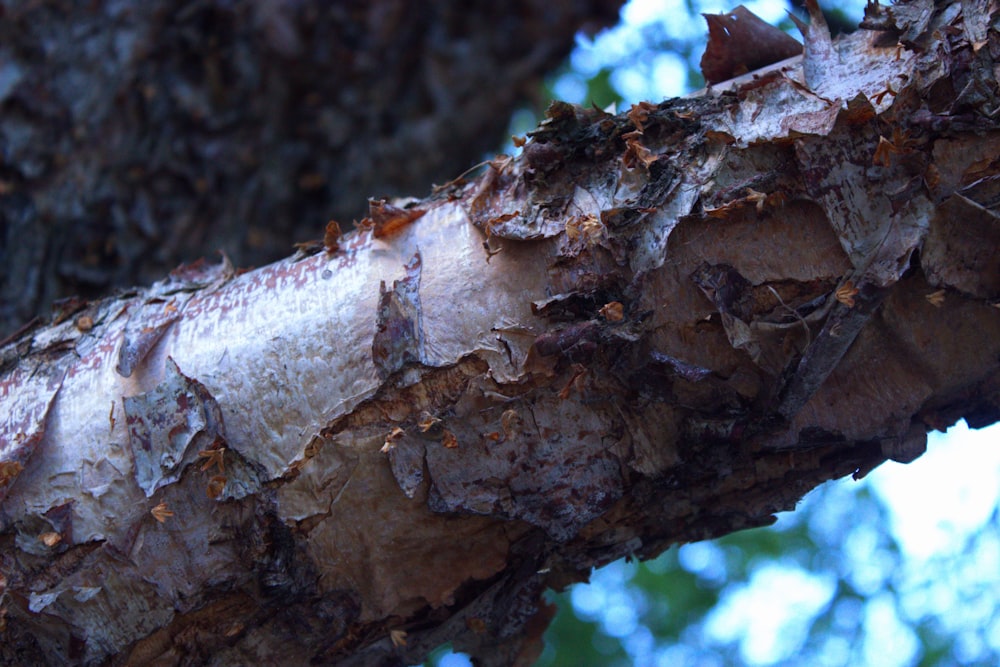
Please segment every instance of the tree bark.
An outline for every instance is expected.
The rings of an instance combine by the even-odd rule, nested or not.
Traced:
[[[365,214],[367,196],[410,194],[455,176],[501,144],[513,110],[531,103],[543,77],[566,58],[581,27],[592,30],[613,23],[622,0],[526,0],[515,2],[257,0],[240,2],[150,0],[146,2],[0,3],[0,259],[7,270],[0,275],[0,339],[59,298],[101,296],[116,287],[151,283],[181,262],[223,249],[239,267],[276,261],[333,217],[347,224]]]
[[[58,664],[413,664],[445,640],[488,665],[531,664],[550,614],[541,593],[587,577],[590,568],[623,556],[653,557],[672,545],[766,524],[821,482],[921,455],[929,428],[944,428],[963,417],[975,428],[996,421],[1000,407],[1000,279],[995,184],[1000,176],[994,2],[934,6],[927,2],[882,7],[877,26],[833,44],[817,16],[806,32],[805,57],[688,99],[639,105],[618,116],[556,103],[517,159],[498,157],[478,179],[453,181],[421,201],[375,202],[360,230],[339,238],[331,227],[323,243],[259,270],[237,273],[227,263],[184,267],[153,287],[88,305],[48,327],[26,331],[2,349],[0,460],[4,661]]]

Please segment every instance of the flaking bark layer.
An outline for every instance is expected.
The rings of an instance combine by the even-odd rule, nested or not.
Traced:
[[[653,557],[669,546],[767,524],[825,479],[864,474],[887,459],[912,461],[925,447],[926,432],[964,417],[975,427],[996,421],[1000,404],[1000,284],[993,264],[1000,236],[992,190],[998,171],[992,3],[941,6],[904,44],[884,45],[886,30],[832,43],[817,29],[807,30],[806,71],[793,65],[692,98],[637,106],[619,116],[557,103],[517,158],[498,157],[477,180],[450,184],[418,203],[397,202],[392,219],[262,269],[237,275],[228,265],[186,267],[152,288],[87,305],[80,318],[27,332],[3,348],[0,384],[0,562],[5,660],[92,664],[184,663],[413,664],[444,640],[492,665],[528,664],[550,614],[541,592],[587,577],[590,568],[623,556]]]

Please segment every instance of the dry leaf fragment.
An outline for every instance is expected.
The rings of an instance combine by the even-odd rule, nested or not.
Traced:
[[[887,139],[883,136],[879,136],[879,143],[874,154],[873,159],[874,164],[886,167],[891,166],[891,159],[893,154],[904,154],[913,152],[914,141],[907,130],[902,129],[895,127],[892,134],[892,139]]]
[[[929,303],[935,307],[940,308],[943,304],[945,299],[946,291],[945,289],[940,289],[932,293],[926,295],[925,297]]]
[[[891,156],[894,151],[890,142],[884,137],[880,136],[878,145],[873,156],[873,164],[880,166],[887,167],[891,167]]]
[[[521,148],[527,143],[527,139],[524,137],[515,135],[511,135],[511,140],[513,144],[516,148]]]
[[[767,203],[774,208],[780,208],[784,206],[788,198],[786,193],[780,191],[769,194],[767,199]]]
[[[398,648],[406,646],[407,642],[406,643],[407,632],[403,630],[395,629],[389,632],[391,643]]]
[[[747,200],[755,203],[756,212],[761,212],[768,196],[764,193],[760,192],[748,187],[747,190]]]
[[[623,304],[617,301],[613,301],[606,304],[599,310],[599,314],[606,320],[609,322],[620,322],[623,318]]]
[[[323,439],[319,436],[314,436],[306,446],[303,451],[303,456],[307,459],[312,459],[322,450]]]
[[[386,454],[395,446],[395,442],[402,438],[405,434],[405,431],[399,427],[394,427],[391,432],[387,436],[383,446],[380,450],[381,453]]]
[[[369,215],[367,219],[370,220],[375,238],[384,238],[394,234],[424,215],[425,210],[420,208],[402,208],[391,204],[384,200],[369,199]]]
[[[342,233],[339,224],[336,220],[331,220],[326,224],[323,242],[326,251],[331,253],[336,252],[339,248],[339,244]]]
[[[292,244],[295,249],[298,257],[314,255],[324,249],[322,241],[316,239],[302,242]],[[251,269],[241,268],[237,270],[236,275],[241,275],[249,271]]]
[[[164,523],[170,517],[174,516],[174,511],[169,510],[166,502],[161,502],[150,510],[151,515],[160,523]]]
[[[887,84],[886,89],[876,94],[872,97],[872,101],[877,105],[881,104],[885,96],[888,95],[894,97],[899,93],[893,89],[891,85]]]
[[[299,475],[306,464],[308,463],[309,459],[296,459],[289,463],[288,467],[283,476],[286,479],[294,479]]]
[[[43,542],[46,546],[50,548],[54,546],[59,543],[62,539],[61,535],[57,532],[47,532],[40,535],[38,539]]]
[[[211,478],[206,489],[206,493],[209,498],[214,500],[216,498],[221,494],[224,489],[227,482],[227,477],[220,475],[216,475]]]
[[[422,433],[427,433],[442,423],[441,419],[434,416],[428,412],[425,411],[421,413],[421,417],[417,424],[418,427]]]
[[[520,210],[504,214],[494,217],[487,221],[484,226],[487,236],[487,240],[493,236],[494,232],[494,228],[510,220],[520,216]]]
[[[502,248],[498,248],[494,251],[491,247],[489,238],[488,238],[482,242],[482,246],[486,252],[486,260],[488,264],[491,258],[496,255],[502,253]]]
[[[633,104],[626,116],[631,120],[638,131],[643,132],[645,123],[648,119],[650,112],[655,110],[656,106],[649,102],[644,101],[637,104]]]
[[[592,246],[602,239],[604,231],[604,225],[595,215],[591,214],[574,216],[567,221],[565,227],[567,236],[570,240],[575,240],[580,238],[584,239],[587,244]]]
[[[716,208],[704,208],[704,213],[709,217],[719,219],[727,219],[731,214],[739,209],[744,205],[745,199],[741,198],[730,201]]]
[[[727,132],[712,130],[708,130],[705,134],[708,140],[724,144],[725,145],[730,145],[736,142],[736,138]]]
[[[802,53],[802,45],[778,28],[767,23],[741,5],[727,14],[703,14],[709,29],[709,41],[700,63],[702,72],[709,83],[716,83]]]
[[[218,447],[220,448],[198,451],[198,459],[207,459],[199,469],[204,472],[213,466],[217,466],[220,472],[225,472],[224,459],[225,447]]]
[[[848,100],[846,109],[841,112],[841,117],[848,125],[859,125],[870,122],[876,115],[875,109],[871,101],[863,92],[859,92],[856,96]]]
[[[52,305],[52,324],[59,324],[67,320],[68,318],[87,306],[88,302],[85,300],[74,296],[56,300]]]
[[[488,164],[492,170],[501,175],[512,163],[514,159],[510,156],[505,154],[498,154],[493,159],[477,165],[477,167],[483,164]]]
[[[625,166],[630,169],[634,168],[640,164],[647,168],[659,159],[660,155],[653,154],[648,148],[641,143],[643,133],[637,130],[623,135],[626,142],[627,149],[622,158]]]
[[[5,461],[0,463],[0,487],[7,485],[12,480],[23,470],[22,464],[16,461]]]
[[[93,318],[88,315],[81,315],[75,320],[75,324],[78,330],[85,333],[93,329],[94,323]]]
[[[851,281],[848,281],[836,290],[835,295],[838,301],[850,308],[854,306],[856,302],[854,298],[860,291],[855,287]]]
[[[559,393],[558,395],[560,399],[565,400],[569,398],[573,388],[577,383],[579,378],[583,376],[587,371],[586,367],[585,367],[580,364],[574,364],[573,369],[573,374],[569,380]]]

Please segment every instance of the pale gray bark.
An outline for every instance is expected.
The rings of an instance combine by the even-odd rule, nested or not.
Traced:
[[[475,181],[454,183],[423,200],[374,207],[366,229],[262,269],[238,275],[227,265],[189,267],[152,288],[91,305],[56,325],[27,332],[4,348],[0,382],[4,659],[89,664],[412,663],[446,639],[489,664],[529,664],[550,611],[539,599],[543,589],[583,578],[591,567],[628,554],[649,558],[671,545],[769,523],[819,482],[920,455],[927,431],[965,417],[975,427],[996,421],[1000,396],[1000,280],[995,261],[1000,235],[992,187],[998,176],[992,4],[928,8],[895,20],[909,47],[882,44],[888,32],[863,32],[835,44],[815,25],[807,34],[806,58],[694,98],[635,107],[621,116],[556,104],[518,159],[499,158]]]

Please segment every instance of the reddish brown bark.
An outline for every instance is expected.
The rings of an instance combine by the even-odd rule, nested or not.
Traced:
[[[444,640],[492,665],[529,664],[549,614],[540,594],[586,576],[591,567],[625,555],[648,558],[672,545],[766,524],[821,482],[921,455],[927,431],[964,417],[973,427],[995,422],[1000,411],[1000,279],[994,261],[1000,241],[993,186],[999,176],[995,55],[1000,53],[990,5],[943,7],[834,44],[816,24],[807,32],[805,62],[689,99],[637,106],[619,117],[557,103],[517,159],[499,158],[474,182],[456,182],[421,201],[374,207],[366,228],[262,269],[237,275],[228,265],[189,267],[152,288],[86,306],[59,324],[26,332],[2,349],[0,448],[4,638],[0,653],[6,661],[161,664],[329,663],[365,665],[414,663]],[[906,45],[884,44],[896,34],[909,36]]]

